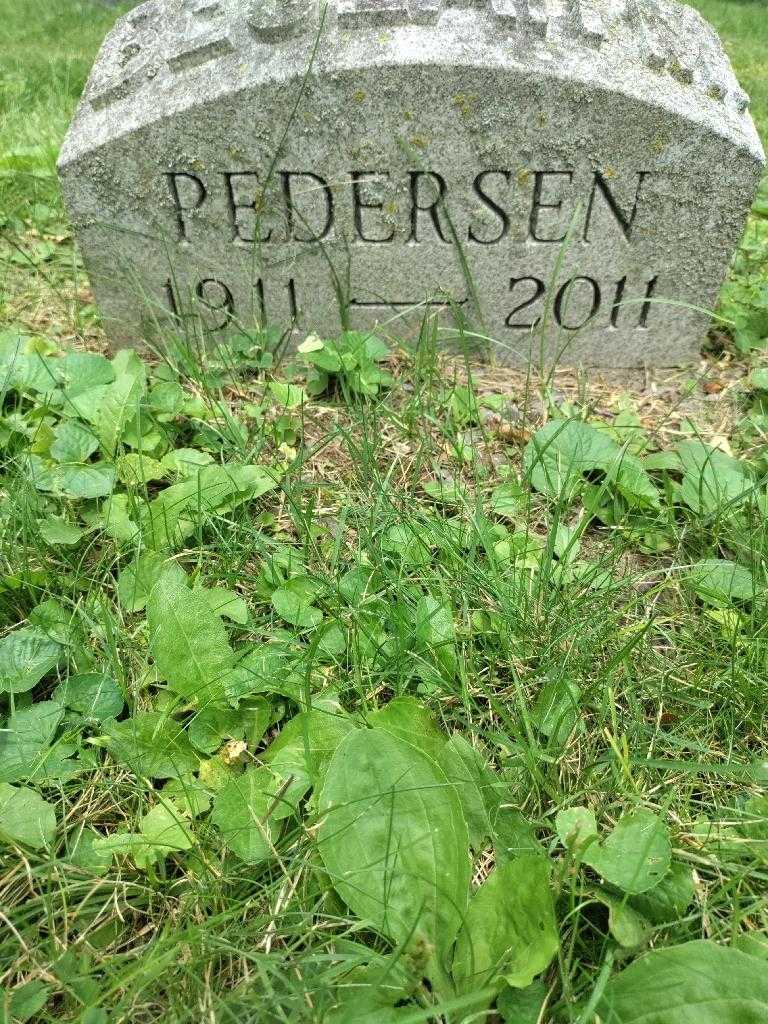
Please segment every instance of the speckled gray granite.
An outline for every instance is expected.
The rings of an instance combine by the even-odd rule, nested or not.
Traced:
[[[674,365],[695,358],[765,162],[744,95],[714,31],[692,10],[671,0],[334,0],[325,7],[312,0],[149,0],[120,20],[102,48],[63,149],[60,170],[65,196],[101,309],[116,342],[132,343],[176,317],[211,332],[228,322],[296,324],[296,334],[337,332],[342,323],[400,333],[426,311],[437,311],[447,345],[463,321],[477,337],[492,338],[502,359],[521,363],[531,354],[595,366]]]

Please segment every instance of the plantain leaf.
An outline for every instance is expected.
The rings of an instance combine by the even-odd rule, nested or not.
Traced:
[[[215,796],[211,820],[221,833],[224,842],[244,863],[255,864],[268,860],[273,853],[272,842],[275,826],[269,814],[280,788],[280,781],[266,766],[250,767],[245,773],[230,780]]]
[[[105,729],[108,738],[107,745],[114,759],[139,775],[154,778],[178,778],[198,769],[199,761],[181,725],[161,712],[142,712],[120,723],[115,722],[107,723]]]
[[[117,375],[115,380],[105,388],[96,417],[95,429],[102,446],[109,456],[114,457],[126,426],[135,413],[146,386],[146,371],[144,365],[134,351],[125,350],[117,355],[113,363]]]
[[[441,732],[432,716],[421,702],[412,696],[394,697],[383,707],[367,714],[367,723],[373,728],[383,730],[414,745],[434,759],[438,760],[447,742],[447,737]]]
[[[42,701],[13,713],[8,720],[7,727],[0,732],[0,782],[14,782],[44,773],[46,760],[51,753],[50,746],[64,713],[64,707],[55,701]]]
[[[500,987],[505,983],[516,988],[524,988],[531,984],[535,976],[545,970],[558,950],[559,944],[550,879],[551,867],[544,857],[529,855],[508,862],[494,869],[472,899],[456,943],[453,972],[459,992],[467,992],[493,985]]]
[[[354,727],[352,720],[340,713],[332,713],[317,708],[294,716],[281,730],[278,736],[263,754],[263,759],[288,786],[274,811],[276,821],[293,813],[297,801],[312,787],[322,783],[332,757],[342,740]]]
[[[185,539],[193,534],[198,524],[215,513],[228,510],[246,501],[252,500],[275,488],[278,481],[277,473],[255,465],[208,465],[194,472],[186,479],[168,487],[143,509],[141,523],[144,535],[155,549],[175,548],[181,545]]]
[[[160,573],[151,589],[147,604],[147,615],[149,626],[149,644],[159,672],[174,692],[192,701],[204,704],[224,699],[225,683],[234,666],[234,655],[221,617],[213,610],[207,592],[199,588],[190,590],[186,579],[176,566]]]
[[[573,808],[559,812],[556,818],[556,828],[561,841],[608,882],[630,894],[644,893],[659,884],[669,870],[671,861],[671,847],[666,827],[662,821],[650,811],[640,808],[622,815],[614,829],[603,842],[599,842],[594,816],[587,808]]]
[[[57,822],[54,808],[35,791],[25,787],[15,787],[5,783],[0,783],[0,839],[29,846],[34,849],[39,849],[51,843],[55,835]]]
[[[61,644],[49,637],[46,631],[33,625],[16,630],[0,640],[0,692],[19,693],[29,691],[45,676],[56,667],[62,656],[63,649]]]
[[[340,744],[329,765],[320,800],[321,821],[318,836],[321,855],[332,882],[345,902],[356,914],[392,940],[407,945],[414,955],[424,958],[427,973],[438,990],[444,986],[450,950],[466,911],[471,871],[468,834],[457,793],[437,764],[410,744],[380,729],[352,731]]]
[[[768,975],[764,961],[740,951],[707,941],[699,940],[650,952],[610,979],[598,1007],[600,1018],[606,1024],[736,1024],[764,1024],[768,1017]]]

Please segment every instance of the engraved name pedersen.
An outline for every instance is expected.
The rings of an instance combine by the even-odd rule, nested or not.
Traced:
[[[412,261],[417,276],[421,245],[461,246],[501,246],[512,237],[526,247],[580,245],[588,248],[605,240],[595,227],[602,209],[617,238],[630,244],[642,200],[643,186],[651,172],[637,171],[625,192],[628,198],[626,207],[602,172],[593,172],[581,190],[572,170],[539,170],[519,172],[491,167],[477,172],[469,186],[475,207],[464,226],[453,212],[447,179],[437,171],[407,170],[395,193],[407,197],[399,203],[385,199],[393,184],[390,171],[354,169],[331,182],[316,172],[272,169],[269,181],[257,171],[230,171],[209,175],[188,170],[168,172],[165,177],[175,216],[176,240],[181,243],[205,242],[214,224],[233,247],[254,252],[263,268],[280,259],[269,254],[291,242],[310,249],[339,241],[356,246],[405,245],[398,258]],[[506,330],[530,330],[538,326],[551,287],[553,321],[565,330],[579,330],[604,311],[608,327],[617,328],[621,316],[633,318],[637,330],[646,330],[660,275],[649,273],[609,280],[589,274],[589,257],[583,258],[584,272],[562,281],[548,281],[528,273],[526,253],[509,263],[509,311],[503,319]],[[393,311],[431,306],[467,305],[467,283],[461,280],[461,262],[456,258],[456,287],[441,286],[446,297],[401,294],[347,295],[349,308]],[[192,294],[203,305],[206,329],[219,329],[254,305],[251,297],[243,308],[227,279],[207,278],[191,282]],[[272,274],[271,290],[285,289],[293,319],[301,317],[296,278]],[[177,284],[170,276],[164,286],[169,309],[177,317],[185,308]],[[270,319],[264,277],[260,276],[252,282],[261,321]],[[634,308],[621,311],[632,290],[643,300]],[[513,209],[523,198],[523,219],[513,224]],[[216,213],[202,221],[210,206]]]

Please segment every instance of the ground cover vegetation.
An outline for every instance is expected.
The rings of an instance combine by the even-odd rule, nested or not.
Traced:
[[[509,1022],[516,1024],[754,1024],[768,1020],[768,752],[766,748],[768,379],[763,350],[768,341],[768,194],[761,195],[720,304],[720,320],[700,370],[671,376],[516,373],[442,358],[435,323],[427,321],[416,344],[389,334],[304,339],[294,354],[284,352],[279,331],[237,327],[205,340],[190,322],[154,356],[107,352],[55,187],[54,156],[92,56],[114,12],[53,0],[45,8],[0,0],[0,18],[8,30],[0,54],[0,381],[0,987],[0,1020],[111,1024],[148,1021]],[[719,26],[768,131],[766,35],[759,4],[700,2]]]

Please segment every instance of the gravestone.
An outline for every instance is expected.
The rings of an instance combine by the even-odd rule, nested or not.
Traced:
[[[441,311],[442,336],[449,345],[463,324],[474,340],[492,339],[501,360],[523,363],[531,354],[597,366],[674,365],[696,358],[722,281],[756,191],[764,156],[742,92],[715,32],[694,11],[671,0],[330,0],[149,0],[120,20],[102,47],[60,157],[64,195],[97,297],[113,340],[131,345],[152,330],[196,326],[205,332],[263,321],[328,336],[344,326],[402,334],[426,312]]]

